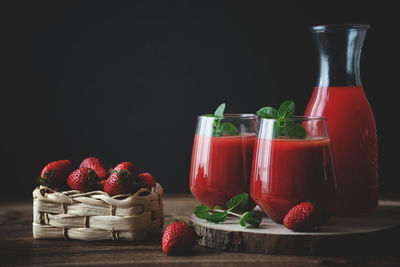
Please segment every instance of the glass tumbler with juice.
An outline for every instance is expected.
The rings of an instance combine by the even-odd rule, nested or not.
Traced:
[[[264,211],[275,222],[282,223],[283,219],[289,210],[296,205],[302,202],[309,201],[314,202],[320,207],[329,211],[331,203],[333,199],[335,190],[335,172],[334,172],[330,141],[324,118],[320,117],[293,117],[286,120],[292,123],[296,123],[303,126],[307,132],[306,138],[295,138],[284,136],[275,136],[277,120],[273,119],[261,119],[257,138],[254,150],[251,184],[250,189],[251,197]]]
[[[226,128],[233,127],[237,130],[227,134],[218,133],[215,126],[218,119],[210,116],[199,116],[193,145],[190,176],[190,188],[193,195],[202,203],[212,208],[217,205],[224,207],[227,202],[234,196],[241,193],[249,193],[251,166],[254,145],[257,127],[258,117],[254,114],[225,114],[222,119],[218,121],[218,125]]]

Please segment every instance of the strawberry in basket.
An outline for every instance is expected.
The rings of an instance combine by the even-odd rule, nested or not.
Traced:
[[[149,173],[143,173],[138,176],[138,180],[139,179],[141,185],[144,187],[150,188],[156,185],[155,180],[154,182],[154,177]]]
[[[84,192],[93,191],[91,190],[96,190],[98,186],[98,177],[95,171],[92,169],[84,167],[82,167],[72,172],[68,177],[67,182],[68,186],[72,189],[77,190]]]
[[[40,184],[60,190],[61,189],[66,189],[66,184],[71,189],[85,192],[97,190],[101,190],[108,193],[111,196],[122,194],[136,193],[141,188],[146,188],[150,189],[156,185],[154,178],[150,173],[142,173],[140,174],[136,165],[128,161],[120,163],[108,172],[104,163],[99,158],[93,157],[88,157],[81,162],[78,168],[72,172],[72,163],[68,160],[63,160],[51,162],[45,166],[39,179]]]
[[[68,160],[52,162],[46,165],[41,174],[40,182],[55,188],[55,185],[61,185],[57,189],[65,186],[77,191],[56,192],[42,187],[37,187],[33,192],[33,237],[37,239],[58,238],[83,240],[87,241],[100,240],[130,240],[137,241],[145,239],[148,233],[160,233],[163,228],[163,208],[161,200],[162,190],[161,185],[155,184],[154,179],[150,174],[140,176],[137,168],[132,162],[122,162],[108,172],[103,163],[98,158],[90,157],[83,160],[79,167],[73,171],[72,163]],[[151,216],[143,216],[137,223],[136,216],[136,210],[151,213]],[[96,217],[97,223],[92,223],[92,216]],[[120,194],[127,194],[123,196],[112,197]],[[78,203],[84,203],[84,205],[75,205]],[[174,246],[173,242],[167,246]],[[84,195],[80,192],[89,192]],[[82,221],[85,225],[82,229]],[[99,191],[100,187],[104,192]],[[92,197],[96,198],[94,202]]]
[[[79,168],[85,167],[90,169],[94,170],[98,178],[98,180],[102,180],[107,178],[108,172],[108,171],[105,165],[99,158],[93,157],[89,157],[85,159],[84,159],[79,166]]]
[[[87,158],[86,158],[80,163],[79,168],[87,168],[91,169],[96,173],[97,177],[97,189],[103,190],[104,186],[106,180],[108,175],[108,171],[105,165],[99,158],[93,157],[89,157]],[[95,187],[91,186],[92,190]],[[94,182],[93,179],[92,182]]]
[[[66,181],[68,176],[72,170],[72,165],[70,160],[60,160],[58,161],[54,161],[47,164],[43,169],[39,178],[39,182],[41,185],[57,189],[64,189],[66,186]]]
[[[150,173],[145,173],[139,174],[137,167],[133,163],[129,162],[122,162],[115,167],[112,171],[109,177],[106,181],[104,185],[104,191],[108,193],[111,196],[117,195],[119,194],[134,193],[142,187],[150,188],[156,185],[154,178]]]
[[[122,194],[131,193],[135,192],[140,188],[140,184],[138,178],[138,171],[136,167],[133,163],[129,162],[122,162],[115,167],[106,181],[104,185],[104,192],[107,192],[111,196]]]

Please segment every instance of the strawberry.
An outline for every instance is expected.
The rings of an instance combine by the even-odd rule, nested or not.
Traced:
[[[162,246],[164,254],[168,256],[171,255],[177,255],[184,254],[188,252],[193,249],[195,242],[196,238],[196,234],[194,229],[190,226],[183,222],[174,222],[167,227],[164,232],[162,239]]]
[[[123,163],[119,163],[113,170],[121,170],[130,172],[133,176],[137,177],[139,174],[139,172],[136,166],[136,165],[131,162],[121,162]]]
[[[95,171],[92,169],[84,167],[81,167],[70,174],[67,181],[69,187],[74,190],[78,190],[84,192],[86,192],[95,189],[97,186],[98,178]]]
[[[137,180],[137,177],[134,177],[130,172],[122,170],[116,170],[114,169],[111,174],[106,181],[104,185],[104,192],[106,192],[111,196],[122,194],[131,193],[136,192],[139,188],[139,184]]]
[[[69,174],[72,170],[72,165],[70,161],[68,160],[61,160],[57,161],[54,161],[47,164],[43,169],[39,178],[39,183],[45,186],[51,187],[64,188],[65,188],[67,178]]]
[[[108,171],[104,164],[99,158],[93,157],[88,157],[82,161],[79,167],[79,168],[84,167],[92,169],[96,172],[97,175],[99,180],[106,179],[108,174]]]
[[[309,202],[304,202],[292,207],[284,218],[283,223],[288,229],[295,231],[311,231],[317,228],[320,224],[322,220],[321,213],[320,209],[313,204]]]
[[[147,187],[150,188],[155,186],[156,184],[154,180],[154,177],[149,173],[143,173],[139,175],[138,178],[140,182],[143,187]]]

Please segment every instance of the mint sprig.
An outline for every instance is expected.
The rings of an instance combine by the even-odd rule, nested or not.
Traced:
[[[228,201],[226,205],[229,211],[237,213],[241,213],[242,212],[246,209],[248,202],[249,197],[247,193],[243,193],[238,195],[237,195],[232,198]]]
[[[278,118],[281,119],[289,118],[293,116],[295,109],[295,104],[294,102],[290,100],[285,100],[280,106],[277,113]]]
[[[286,100],[279,106],[279,110],[272,107],[263,107],[257,111],[257,115],[263,118],[271,119],[275,119],[276,121],[274,125],[273,138],[276,138],[280,136],[287,136],[293,138],[299,138],[301,139],[306,137],[307,133],[304,127],[299,123],[292,120],[287,120],[293,116],[295,109],[295,103],[290,100]]]
[[[204,204],[200,204],[202,205],[197,206],[194,211],[194,215],[199,218],[201,219],[205,219],[210,215],[209,212],[210,208],[206,205]]]
[[[214,117],[213,130],[213,135],[214,137],[218,137],[224,135],[236,135],[240,134],[236,126],[229,122],[221,122],[224,117],[224,112],[226,107],[226,103],[222,103],[215,111],[213,115],[211,114],[207,114],[208,117]]]
[[[262,222],[262,218],[259,214],[254,212],[249,211],[247,212],[246,212],[242,215],[240,220],[240,224],[244,227],[246,226],[246,223],[254,226],[258,227],[261,222]]]
[[[250,211],[245,211],[248,203],[249,197],[247,193],[243,193],[235,196],[228,201],[227,205],[227,210],[225,210],[221,207],[217,205],[211,210],[207,205],[203,204],[199,205],[194,211],[194,215],[200,219],[204,219],[210,222],[219,223],[224,222],[227,218],[228,215],[239,217],[240,219],[239,223],[244,227],[248,224],[253,226],[258,227],[262,221],[262,217],[257,213]],[[242,212],[244,214],[238,214]]]

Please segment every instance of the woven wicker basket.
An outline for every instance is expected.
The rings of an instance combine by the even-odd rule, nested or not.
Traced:
[[[143,240],[148,233],[160,233],[163,226],[163,209],[161,197],[162,193],[162,186],[158,184],[150,190],[143,188],[134,194],[124,195],[120,195],[111,197],[106,193],[102,191],[95,191],[84,193],[75,190],[60,192],[56,192],[49,188],[41,186],[37,187],[33,192],[33,235],[35,239],[44,238],[53,238],[76,239],[89,241],[98,240]]]

